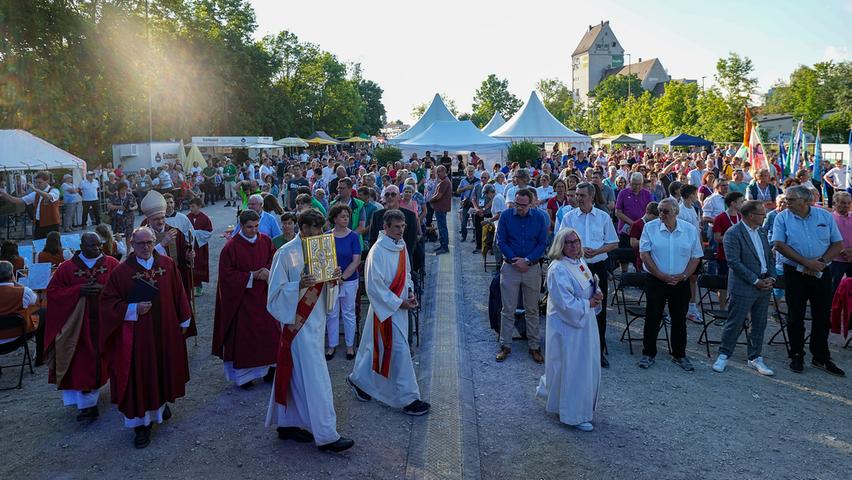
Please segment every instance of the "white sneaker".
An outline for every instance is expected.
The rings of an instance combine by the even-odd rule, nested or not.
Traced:
[[[703,320],[700,312],[696,305],[691,303],[688,310],[687,319],[695,323],[703,324]]]
[[[585,432],[589,432],[593,431],[593,427],[592,423],[588,422],[584,422],[573,426],[577,429]]]
[[[712,370],[719,373],[723,373],[725,370],[727,362],[729,357],[723,354],[719,354],[716,360],[712,366]]]
[[[774,371],[767,367],[762,357],[757,357],[753,360],[748,360],[748,366],[758,371],[759,374],[766,376],[774,376]]]

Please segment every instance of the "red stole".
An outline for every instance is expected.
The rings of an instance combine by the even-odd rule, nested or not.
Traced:
[[[380,321],[374,311],[373,326],[373,348],[372,369],[387,379],[389,375],[393,338],[392,337],[393,333],[392,316]],[[402,296],[406,281],[406,251],[404,247],[399,253],[398,268],[395,276],[389,288],[398,297],[403,298]],[[379,345],[380,337],[383,350],[382,358],[380,363]]]
[[[291,349],[292,343],[298,333],[309,317],[321,293],[324,283],[318,283],[307,289],[297,305],[295,318],[293,324],[284,326],[281,333],[277,357],[277,366],[274,386],[276,403],[287,406],[287,396],[292,375],[293,361]]]

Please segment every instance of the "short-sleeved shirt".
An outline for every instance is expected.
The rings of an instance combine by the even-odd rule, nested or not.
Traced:
[[[583,247],[597,249],[607,244],[618,244],[618,237],[610,217],[606,212],[593,207],[589,213],[585,213],[579,208],[575,208],[563,216],[561,223],[558,227],[558,231],[569,227],[575,229],[582,242]],[[608,256],[607,253],[601,253],[593,257],[587,259],[588,264],[597,263],[606,260]]]
[[[825,175],[833,180],[834,185],[841,189],[847,189],[849,186],[849,171],[850,167],[846,166],[841,167],[835,167],[830,170]]]
[[[634,237],[637,241],[640,240],[645,226],[645,222],[644,218],[640,218],[634,222],[630,229],[629,236],[632,240]],[[638,271],[642,271],[642,261],[639,253],[639,248],[638,244],[634,247],[632,247],[634,251],[635,261],[635,266]]]
[[[646,224],[640,239],[639,252],[649,252],[658,269],[663,273],[670,275],[682,274],[691,259],[704,257],[697,228],[678,217],[675,229],[671,232],[659,218]],[[648,267],[644,266],[645,270],[649,272]]]
[[[352,263],[354,255],[360,255],[362,251],[360,236],[355,232],[351,230],[345,237],[341,238],[334,236],[337,262],[342,272]],[[360,277],[356,268],[350,277],[341,279],[344,281],[356,280]],[[333,233],[331,231],[327,233]]]
[[[439,180],[435,194],[441,196],[431,204],[436,212],[450,212],[452,201],[452,185],[448,176],[443,180]]]
[[[35,192],[31,192],[20,198],[28,205],[36,203],[37,198]],[[53,202],[57,202],[60,196],[59,191],[55,188],[49,187],[47,192],[52,198]],[[41,202],[39,202],[36,207],[34,214],[34,218],[37,220],[40,220],[40,214]]]
[[[63,192],[63,201],[65,204],[76,203],[80,202],[82,199],[80,195],[77,191],[77,187],[72,183],[62,183],[60,186]]]
[[[632,220],[636,220],[644,216],[647,205],[652,201],[652,195],[648,190],[642,189],[637,193],[630,188],[626,188],[618,194],[616,202],[616,209],[622,211],[626,216]],[[617,230],[619,234],[627,234],[630,229],[624,230],[625,223],[619,218]]]
[[[82,192],[82,197],[83,201],[97,201],[98,199],[99,182],[95,179],[90,180],[84,180],[80,182],[80,188]]]
[[[702,206],[703,210],[703,216],[714,219],[723,212],[725,211],[724,196],[718,193],[714,193],[707,197],[706,197]]]
[[[805,218],[800,217],[788,209],[783,211],[776,216],[772,231],[772,241],[785,243],[803,257],[807,259],[815,259],[821,257],[828,249],[831,244],[843,240],[842,236],[834,219],[829,212],[820,208],[811,207],[808,214]],[[782,256],[782,262],[797,268],[798,264],[794,261]]]
[[[713,232],[718,233],[723,237],[728,229],[742,220],[739,214],[734,215],[733,217],[729,216],[727,212],[722,212],[714,217],[713,224]],[[723,242],[719,241],[717,245],[716,250],[716,259],[721,260],[726,260]]]

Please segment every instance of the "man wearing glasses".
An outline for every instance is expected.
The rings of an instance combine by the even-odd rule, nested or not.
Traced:
[[[514,318],[519,292],[522,292],[529,349],[529,353],[535,362],[540,364],[544,361],[539,344],[539,304],[541,284],[541,260],[546,248],[550,220],[546,212],[536,208],[531,208],[535,196],[528,188],[520,188],[515,192],[513,208],[503,211],[497,228],[496,240],[503,257],[503,263],[500,270],[500,281],[502,304],[500,339],[500,349],[496,356],[498,362],[505,361],[511,352],[514,327]]]
[[[389,185],[383,190],[384,209],[375,211],[370,222],[370,245],[376,244],[378,238],[384,227],[384,215],[390,210],[398,210],[402,212],[405,218],[405,228],[402,237],[406,245],[410,257],[413,257],[417,244],[419,233],[419,224],[415,213],[410,210],[400,208],[400,195],[399,188],[395,185]]]
[[[654,364],[657,351],[657,337],[664,308],[668,304],[671,321],[671,339],[672,361],[687,372],[695,370],[685,353],[686,341],[686,316],[691,295],[689,279],[696,269],[703,253],[698,231],[692,224],[678,217],[679,208],[677,200],[671,197],[662,200],[658,206],[660,217],[647,223],[642,233],[639,247],[640,255],[645,271],[649,273],[646,290],[647,302],[643,336],[643,355],[637,366],[645,370]]]

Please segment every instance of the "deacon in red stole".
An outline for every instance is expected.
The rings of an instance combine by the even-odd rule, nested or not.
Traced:
[[[80,250],[70,259],[61,263],[54,274],[46,291],[48,308],[45,317],[45,335],[44,339],[46,362],[49,368],[48,381],[62,391],[64,406],[75,405],[79,410],[77,421],[94,420],[99,414],[97,405],[100,387],[105,384],[109,374],[105,360],[100,351],[99,336],[102,332],[99,317],[99,296],[111,273],[120,263],[115,259],[102,254],[100,237],[95,232],[86,232],[81,237]]]
[[[201,209],[203,204],[200,198],[193,198],[190,202],[190,212],[186,215],[192,225],[194,257],[193,276],[193,282],[195,289],[194,295],[199,297],[202,293],[202,284],[209,282],[209,250],[208,245],[209,239],[212,234],[213,227],[211,219]]]
[[[146,218],[141,224],[149,226],[156,236],[155,251],[162,256],[169,257],[177,266],[181,282],[187,298],[192,299],[194,294],[193,283],[193,272],[194,252],[192,246],[191,230],[185,232],[180,228],[172,226],[168,223],[166,197],[154,190],[150,190],[139,205]],[[191,323],[185,334],[187,338],[197,335],[194,311],[191,316]]]
[[[305,268],[301,238],[321,234],[325,221],[324,216],[313,208],[300,213],[298,220],[300,234],[277,251],[273,259],[269,282],[267,309],[282,325],[274,385],[267,412],[266,426],[275,425],[280,439],[306,443],[313,441],[321,451],[339,452],[351,448],[354,442],[339,435],[336,429],[336,420],[331,383],[323,349],[328,307],[328,291],[331,286],[326,283],[316,283],[314,277],[304,273]]]
[[[410,273],[410,263],[405,243],[402,238],[405,227],[405,217],[401,211],[393,209],[387,211],[383,216],[384,229],[369,252],[365,264],[365,286],[370,305],[352,373],[347,379],[359,400],[368,401],[374,398],[380,402],[394,408],[401,408],[404,413],[417,416],[428,413],[431,405],[420,400],[420,393],[409,349],[408,338],[408,310],[418,306],[411,289],[413,285]]]
[[[212,354],[224,360],[225,378],[243,388],[250,388],[256,379],[264,378],[271,382],[274,373],[281,328],[279,322],[266,310],[269,272],[275,250],[269,237],[258,232],[259,215],[251,210],[245,210],[239,215],[240,231],[230,239],[220,253]],[[273,374],[268,374],[271,366]]]
[[[182,333],[190,324],[190,307],[175,263],[169,258],[155,252],[155,236],[149,227],[140,227],[134,231],[131,244],[134,250],[112,273],[100,297],[101,340],[110,365],[110,385],[112,401],[125,417],[125,426],[135,428],[135,448],[144,448],[149,444],[152,423],[161,423],[172,416],[167,404],[185,395],[185,384],[190,380],[186,348]]]

